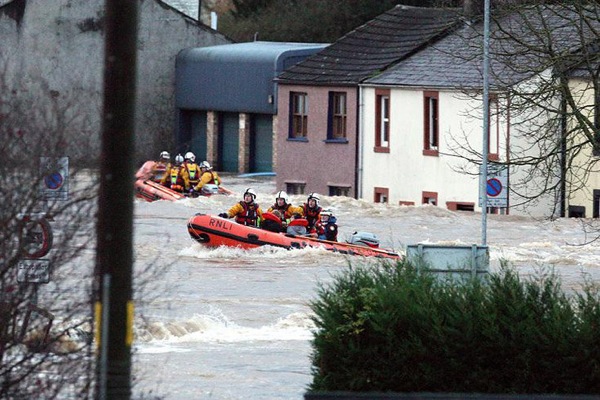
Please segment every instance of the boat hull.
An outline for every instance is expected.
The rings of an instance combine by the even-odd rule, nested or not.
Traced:
[[[298,249],[310,247],[320,247],[330,251],[351,255],[396,259],[401,259],[399,254],[389,250],[358,245],[342,242],[334,242],[307,237],[290,235],[268,231],[235,223],[231,220],[205,214],[197,214],[188,220],[188,232],[193,239],[206,246],[211,247],[228,246],[249,249],[267,245],[289,249]]]
[[[135,183],[135,191],[136,197],[143,199],[149,202],[160,200],[176,201],[185,197],[183,194],[179,193],[159,184],[150,180],[137,180]]]

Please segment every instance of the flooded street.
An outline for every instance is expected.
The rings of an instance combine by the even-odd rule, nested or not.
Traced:
[[[134,393],[177,399],[301,399],[310,381],[311,324],[309,302],[316,298],[318,284],[330,282],[331,276],[353,264],[375,263],[379,261],[331,253],[321,249],[289,250],[266,247],[250,250],[227,248],[208,249],[193,241],[187,233],[187,220],[197,212],[216,214],[225,211],[240,199],[245,188],[252,187],[258,192],[257,201],[265,211],[274,201],[275,186],[272,178],[250,178],[224,177],[224,184],[239,195],[189,199],[173,203],[163,201],[148,203],[136,200],[134,227],[135,231],[136,282],[141,288],[136,311],[137,323],[134,368],[137,379]],[[563,278],[563,287],[576,291],[586,274],[597,281],[600,270],[600,243],[582,244],[587,240],[580,221],[574,219],[544,220],[513,216],[489,216],[487,237],[492,270],[498,268],[500,259],[509,260],[524,275],[537,274],[542,267],[553,268]],[[356,230],[372,232],[381,240],[381,246],[403,252],[407,245],[425,243],[470,245],[481,241],[481,214],[450,211],[433,206],[411,207],[376,204],[347,198],[323,196],[321,206],[332,209],[338,220],[340,240],[345,240]],[[304,202],[306,196],[290,196],[294,205]]]

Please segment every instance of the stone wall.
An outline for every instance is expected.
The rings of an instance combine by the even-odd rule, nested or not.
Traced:
[[[104,0],[13,0],[0,7],[0,89],[0,102],[22,101],[26,99],[37,109],[66,109],[69,116],[78,116],[72,119],[72,137],[68,144],[74,144],[67,150],[74,160],[95,160],[98,154],[101,123],[104,53]],[[176,55],[184,48],[218,45],[231,43],[226,37],[180,12],[159,0],[140,0],[137,110],[137,155],[140,160],[156,156],[157,152],[172,145],[174,134],[174,76]],[[24,117],[23,124],[25,133],[27,121]]]

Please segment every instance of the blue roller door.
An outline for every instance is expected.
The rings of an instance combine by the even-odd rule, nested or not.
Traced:
[[[177,140],[177,152],[183,154],[188,151],[192,151],[196,155],[197,159],[201,161],[206,159],[207,149],[207,137],[206,132],[207,128],[207,116],[206,111],[183,110],[180,112],[179,129],[179,134]]]
[[[198,162],[206,160],[207,152],[207,116],[206,112],[197,111],[199,112],[195,112],[192,118],[192,134],[190,150],[195,154]]]
[[[239,113],[219,113],[219,150],[218,154],[219,166],[219,170],[227,172],[238,172],[239,134]]]
[[[250,144],[250,172],[272,172],[273,148],[273,124],[272,126],[273,116],[269,114],[252,114],[251,119]]]

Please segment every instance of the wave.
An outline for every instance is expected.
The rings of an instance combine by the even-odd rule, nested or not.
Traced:
[[[195,243],[179,251],[178,256],[195,258],[203,260],[210,259],[212,263],[230,263],[231,260],[236,260],[236,265],[253,264],[256,260],[269,261],[276,264],[281,263],[288,264],[293,263],[296,259],[302,266],[313,265],[321,265],[325,262],[331,265],[345,265],[350,256],[339,253],[332,252],[319,247],[311,248],[295,249],[289,250],[271,246],[262,246],[252,249],[245,249],[234,247],[228,247],[224,246],[213,248],[208,248],[200,244]],[[353,261],[358,259],[354,256]]]
[[[210,314],[195,315],[188,319],[168,322],[153,322],[136,327],[136,341],[150,343],[172,344],[194,342],[226,343],[239,342],[268,341],[303,341],[312,339],[312,331],[315,327],[309,315],[301,312],[295,312],[277,321],[273,324],[256,328],[241,326],[229,320],[226,316],[217,314],[209,315]]]

